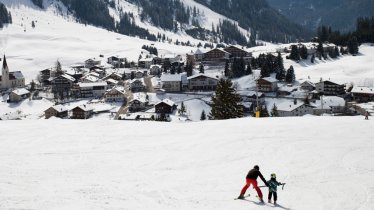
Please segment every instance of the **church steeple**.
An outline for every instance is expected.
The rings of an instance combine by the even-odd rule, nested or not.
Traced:
[[[5,54],[4,55],[3,60],[3,64],[2,68],[4,69],[8,69],[8,67]]]

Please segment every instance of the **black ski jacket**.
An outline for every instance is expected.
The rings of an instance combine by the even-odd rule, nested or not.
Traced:
[[[259,176],[264,183],[267,184],[267,182],[259,170],[255,169],[251,169],[248,173],[246,177],[246,179],[252,179],[256,180],[258,177]]]

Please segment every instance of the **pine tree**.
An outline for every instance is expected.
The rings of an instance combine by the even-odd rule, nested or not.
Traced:
[[[291,60],[298,61],[300,60],[300,55],[299,50],[297,46],[298,45],[292,45],[291,48],[291,52],[289,57]]]
[[[251,75],[253,73],[250,63],[247,64],[246,75]]]
[[[185,114],[187,111],[187,109],[185,105],[184,106],[184,102],[182,102],[181,105],[181,107],[178,112],[179,112],[180,115],[185,115]]]
[[[295,74],[293,66],[291,65],[289,69],[287,71],[285,81],[288,83],[293,83],[295,80]]]
[[[177,73],[176,72],[175,66],[172,66],[171,69],[170,73],[173,74]]]
[[[317,54],[320,60],[322,59],[322,55],[323,57],[325,53],[324,54],[324,50],[322,42],[319,42],[318,46],[317,47]]]
[[[359,50],[359,44],[356,36],[352,36],[348,41],[347,45],[349,53],[353,55],[354,55],[358,54]]]
[[[271,76],[270,75],[270,68],[268,64],[266,62],[261,68],[261,73],[260,71],[261,77],[262,78]]]
[[[212,96],[212,109],[209,117],[214,120],[219,120],[244,117],[243,116],[243,110],[240,104],[240,97],[236,92],[235,87],[234,89],[233,84],[230,79],[224,80],[226,79],[221,79],[218,83],[216,90],[215,95]]]
[[[285,79],[286,75],[285,69],[283,67],[283,69],[276,73],[276,79],[280,81],[283,81]]]
[[[271,112],[271,116],[274,117],[278,117],[279,115],[277,107],[275,104],[274,102],[274,104]]]
[[[302,45],[301,49],[300,47],[300,55],[301,59],[306,60],[308,57],[308,51],[305,45]]]
[[[178,74],[182,73],[182,69],[181,65],[178,65],[177,72]]]
[[[35,91],[36,87],[35,89],[36,84],[33,79],[30,84],[30,90],[31,92]]]
[[[204,71],[204,66],[201,62],[199,68],[199,73],[204,74],[205,70]]]
[[[201,114],[200,120],[202,121],[206,120],[207,117],[206,116],[205,110],[203,110]]]
[[[224,72],[225,77],[230,78],[231,75],[230,74],[229,62],[230,61],[226,60]]]

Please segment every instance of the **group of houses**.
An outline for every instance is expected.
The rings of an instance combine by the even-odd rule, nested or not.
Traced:
[[[195,52],[191,52],[186,55],[187,61],[187,63],[195,64],[196,63],[203,63],[207,65],[221,64],[236,58],[242,58],[247,61],[251,61],[250,60],[252,56],[252,53],[247,51],[241,47],[232,45],[231,45],[224,48],[215,48],[210,50],[206,52],[203,52],[203,49],[198,48]]]

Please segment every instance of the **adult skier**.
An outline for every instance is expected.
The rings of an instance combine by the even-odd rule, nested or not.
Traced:
[[[249,171],[246,177],[246,184],[241,191],[240,195],[239,195],[238,199],[244,199],[244,195],[246,191],[250,186],[250,185],[254,185],[253,186],[256,191],[261,202],[263,203],[263,195],[260,188],[258,186],[257,182],[257,178],[260,177],[263,182],[264,182],[266,186],[269,186],[267,182],[259,170],[260,170],[258,165],[255,165],[254,168]]]

